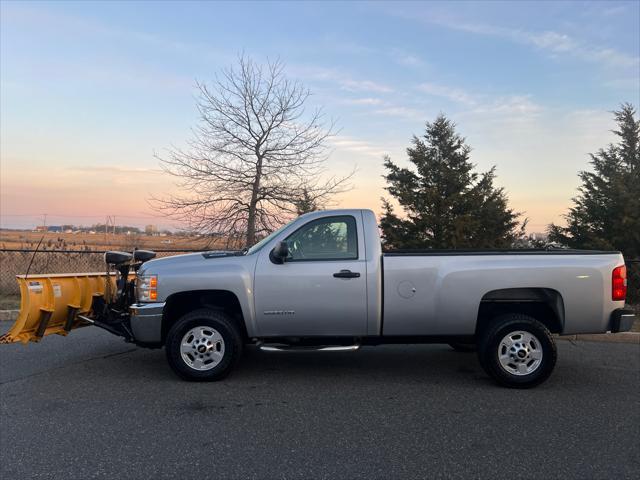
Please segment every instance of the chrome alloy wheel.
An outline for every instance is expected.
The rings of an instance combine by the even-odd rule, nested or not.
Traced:
[[[498,345],[498,357],[501,367],[508,373],[518,376],[529,375],[538,369],[542,362],[543,355],[542,346],[538,339],[530,333],[525,331],[515,331],[509,333],[502,339]]]
[[[182,339],[180,349],[181,357],[186,364],[193,369],[199,371],[205,371],[213,368],[220,363],[224,356],[225,350],[225,346],[224,339],[218,331],[208,326],[194,327],[186,333]]]

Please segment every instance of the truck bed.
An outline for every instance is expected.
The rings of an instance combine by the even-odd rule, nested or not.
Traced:
[[[559,248],[557,249],[417,249],[395,250],[383,251],[383,256],[452,256],[475,255],[595,255],[620,254],[620,251],[589,250],[573,249],[565,249]]]
[[[624,263],[620,252],[568,250],[419,250],[385,252],[382,257],[383,285],[383,312],[382,335],[474,335],[480,309],[488,302],[535,302],[544,301],[557,315],[559,322],[558,333],[568,334],[581,333],[602,333],[608,330],[610,313],[617,308],[622,308],[624,303],[611,300],[611,277],[613,268]]]

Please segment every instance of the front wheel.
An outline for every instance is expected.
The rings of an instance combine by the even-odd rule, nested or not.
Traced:
[[[508,314],[497,318],[483,336],[479,345],[478,354],[482,366],[487,373],[500,384],[512,388],[530,388],[543,382],[552,374],[557,358],[557,352],[555,343],[548,329],[540,322],[534,318],[521,314]]]
[[[196,381],[213,381],[222,379],[230,372],[242,352],[242,337],[235,323],[228,315],[220,311],[205,309],[201,309],[186,314],[175,323],[168,334],[166,344],[166,353],[169,364],[176,374],[185,380]]]

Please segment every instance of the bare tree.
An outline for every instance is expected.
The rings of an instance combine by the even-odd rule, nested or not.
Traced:
[[[233,242],[243,238],[245,246],[254,245],[256,238],[276,229],[295,214],[302,200],[317,205],[326,204],[332,196],[350,189],[347,183],[353,172],[345,177],[325,176],[324,163],[328,155],[327,141],[334,133],[334,124],[325,125],[322,109],[307,112],[304,105],[311,93],[298,82],[287,79],[283,73],[284,66],[280,61],[270,62],[264,67],[241,55],[237,66],[224,70],[211,87],[197,82],[199,121],[185,149],[171,147],[164,156],[156,155],[165,171],[179,179],[177,184],[186,192],[180,195],[151,200],[154,207],[199,231],[221,235]]]

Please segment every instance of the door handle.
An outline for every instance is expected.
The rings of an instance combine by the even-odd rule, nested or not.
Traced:
[[[352,278],[356,278],[360,277],[360,273],[358,272],[352,272],[349,270],[344,269],[340,271],[333,274],[333,277],[338,278],[345,278],[347,279]]]

